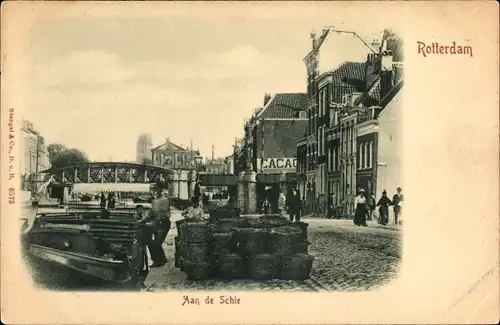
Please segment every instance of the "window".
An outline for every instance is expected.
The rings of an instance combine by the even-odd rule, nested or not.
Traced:
[[[322,146],[321,151],[322,149],[322,154],[325,155],[326,153],[325,136],[325,126],[322,126],[321,133],[322,131]]]
[[[368,144],[367,142],[363,144],[364,149],[365,153],[364,158],[363,168],[367,168],[368,166],[369,157],[368,159],[369,153],[368,148]]]
[[[327,103],[326,101],[327,97],[326,88],[324,88],[322,93],[323,97],[323,98],[322,102],[323,106],[322,112],[323,110],[323,115],[326,115],[326,111]]]
[[[357,169],[361,169],[362,167],[362,163],[361,165],[362,159],[362,147],[361,145],[357,145]]]
[[[336,153],[336,147],[333,147],[332,150],[332,156],[333,154],[332,161],[332,170],[335,171],[336,171],[336,158],[337,160]]]
[[[369,149],[368,149],[370,154],[369,159],[368,165],[370,165],[367,167],[372,168],[373,164],[373,142],[372,140],[369,144]]]
[[[318,107],[321,107],[321,103],[322,99],[321,93],[320,91],[318,98]],[[321,111],[319,109],[319,114],[317,115],[321,115]]]
[[[366,149],[365,147],[366,153],[366,155],[365,168],[369,168],[370,155],[369,148],[369,142],[367,142],[365,143]]]

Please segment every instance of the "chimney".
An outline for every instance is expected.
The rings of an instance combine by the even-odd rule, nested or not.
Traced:
[[[380,75],[381,79],[380,88],[380,99],[384,98],[387,93],[393,88],[394,84],[393,80],[394,76],[392,62],[393,64],[393,60],[392,51],[383,51],[380,56],[381,64],[381,68]]]
[[[269,93],[265,93],[264,98],[264,106],[268,103],[271,98],[271,95]]]
[[[380,40],[376,39],[373,39],[371,43],[372,48],[378,52],[380,52],[380,48],[381,44]]]
[[[365,67],[366,82],[366,86],[365,89],[369,89],[373,84],[375,82],[379,75],[378,66],[378,55],[373,53],[371,53],[367,55],[367,59]]]
[[[215,148],[213,144],[212,147],[212,162],[215,158],[214,157],[214,152]]]
[[[170,138],[168,137],[166,137],[165,141],[166,143],[170,143]]]

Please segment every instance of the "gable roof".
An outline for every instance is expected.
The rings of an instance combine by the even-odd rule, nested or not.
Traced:
[[[377,103],[381,100],[380,96],[381,84],[381,80],[380,75],[375,81],[362,96],[359,96],[356,100],[354,104],[354,106],[358,106],[360,104],[366,105],[370,105],[374,102]]]
[[[313,47],[311,51],[305,56],[304,60],[306,60],[312,53],[317,52],[322,45],[324,41],[329,34],[330,30],[328,29],[327,29],[323,31],[321,35],[317,38],[315,40],[313,43]]]
[[[366,78],[366,62],[356,62],[346,61],[341,64],[331,73],[332,77],[332,102],[339,103],[342,101],[342,97],[347,94],[357,91],[356,87],[350,83],[346,82],[348,78],[349,79],[353,79],[365,82]]]
[[[404,79],[402,77],[394,86],[379,102],[377,105],[383,108],[388,105],[391,101],[399,92],[402,88],[404,83]]]
[[[271,98],[266,105],[257,115],[258,118],[299,118],[299,112],[307,109],[307,93],[278,93]]]
[[[163,144],[152,149],[150,150],[164,150],[181,151],[188,151],[187,149],[173,143],[169,141],[167,141],[167,142]]]

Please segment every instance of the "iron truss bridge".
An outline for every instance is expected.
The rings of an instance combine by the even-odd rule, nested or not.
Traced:
[[[109,162],[94,162],[88,163],[51,168],[42,172],[47,174],[44,181],[48,181],[53,176],[52,182],[62,184],[89,183],[156,183],[165,182],[171,180],[174,172],[173,170],[158,166],[131,163]]]

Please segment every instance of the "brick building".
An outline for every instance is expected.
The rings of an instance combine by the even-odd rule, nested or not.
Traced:
[[[330,71],[319,71],[319,50],[327,38],[329,32],[327,28],[319,38],[313,38],[312,50],[304,60],[307,68],[308,82],[308,127],[303,137],[297,141],[298,171],[299,185],[307,202],[307,213],[326,214],[328,205],[332,204],[343,206],[343,214],[351,215],[354,211],[354,200],[359,186],[372,193],[376,188],[377,170],[378,126],[377,117],[386,105],[383,98],[394,89],[397,82],[403,78],[402,62],[403,58],[401,40],[391,39],[386,31],[381,42],[374,41],[371,48],[366,47],[367,59],[361,62],[347,61]]]
[[[259,203],[263,198],[263,193],[266,186],[271,186],[277,194],[278,185],[283,179],[283,173],[288,182],[296,181],[297,163],[297,140],[302,137],[307,127],[308,120],[306,114],[306,102],[307,98],[305,93],[279,93],[272,96],[266,94],[263,108],[256,110],[255,114],[245,123],[245,135],[242,141],[235,146],[235,172],[247,171],[256,172],[257,190]]]

